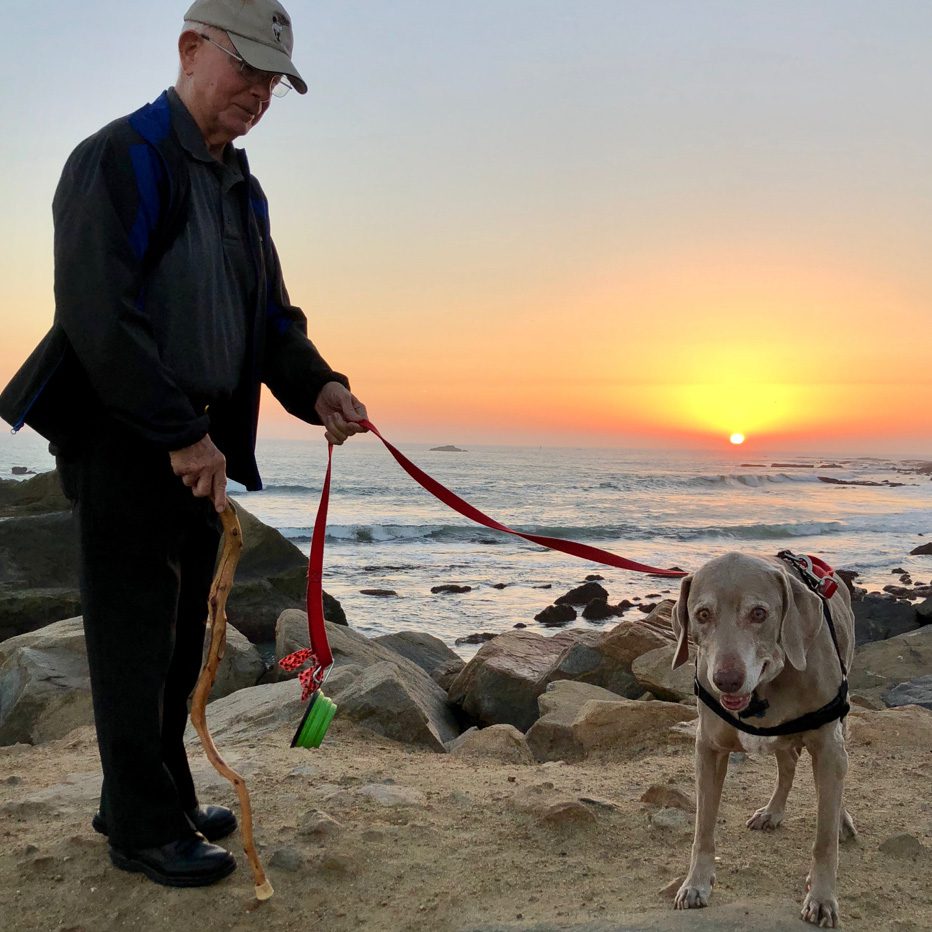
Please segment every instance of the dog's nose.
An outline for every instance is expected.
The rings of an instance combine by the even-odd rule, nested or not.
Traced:
[[[743,670],[729,667],[716,670],[713,674],[712,679],[715,686],[724,693],[735,693],[739,692],[745,681],[745,674]]]

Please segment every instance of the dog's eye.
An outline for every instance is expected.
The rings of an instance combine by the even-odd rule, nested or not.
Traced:
[[[755,622],[762,622],[766,619],[768,614],[766,609],[761,606],[755,606],[750,612],[750,619]]]
[[[711,613],[709,609],[705,607],[702,607],[697,610],[694,615],[696,621],[702,624],[708,622],[711,618]]]

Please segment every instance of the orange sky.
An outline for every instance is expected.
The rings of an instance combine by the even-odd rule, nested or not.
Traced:
[[[932,33],[932,8],[916,4],[890,18],[880,4],[847,18],[843,1],[688,6],[668,0],[594,0],[571,7],[528,0],[480,0],[461,7],[396,0],[359,6],[330,0],[291,0],[298,60],[312,93],[276,101],[263,123],[243,142],[270,198],[273,229],[292,299],[309,313],[312,337],[332,364],[348,374],[374,420],[395,438],[431,441],[723,448],[734,430],[747,434],[746,450],[885,451],[928,456],[932,431],[928,323],[932,302],[930,128],[916,117],[932,94],[924,37]],[[3,61],[38,74],[56,73],[56,82],[27,82],[9,103],[11,132],[0,138],[6,176],[5,215],[0,228],[0,383],[9,377],[51,322],[51,199],[62,163],[78,140],[158,93],[172,78],[180,11],[165,3],[93,0],[78,19],[67,0],[53,0],[43,44],[36,49],[28,20],[0,37]],[[306,436],[271,399],[263,409],[264,436]],[[132,44],[108,38],[115,20],[140,39]],[[79,86],[94,86],[94,94],[74,98]]]

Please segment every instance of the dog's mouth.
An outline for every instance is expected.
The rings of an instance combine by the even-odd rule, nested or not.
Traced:
[[[752,698],[750,693],[744,694],[722,694],[719,699],[722,706],[727,710],[731,712],[738,712],[742,711],[748,707]]]

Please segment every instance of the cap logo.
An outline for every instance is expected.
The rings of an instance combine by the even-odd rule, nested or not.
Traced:
[[[272,25],[275,41],[281,45],[283,29],[289,25],[288,19],[278,13],[274,13],[272,19]]]

